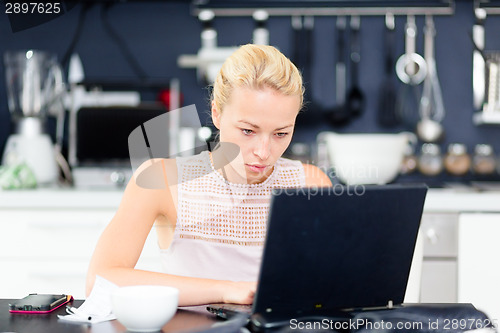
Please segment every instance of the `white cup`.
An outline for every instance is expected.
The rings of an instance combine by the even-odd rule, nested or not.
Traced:
[[[165,324],[173,317],[177,310],[179,290],[175,288],[166,286],[146,285],[140,285],[136,286],[131,286],[121,287],[115,290],[111,295],[112,312],[116,315],[118,321],[126,327],[128,331],[135,332],[153,332],[160,331]]]

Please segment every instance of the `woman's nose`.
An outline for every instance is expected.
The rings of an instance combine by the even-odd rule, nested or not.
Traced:
[[[254,149],[254,154],[260,158],[262,160],[266,160],[270,155],[271,147],[269,138],[265,137],[267,138],[264,138],[260,139],[258,143]]]

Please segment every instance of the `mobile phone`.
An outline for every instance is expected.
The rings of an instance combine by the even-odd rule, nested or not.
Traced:
[[[60,294],[38,294],[34,293],[27,296],[14,302],[9,304],[9,312],[14,313],[36,314],[47,313],[51,312],[72,300],[74,298],[70,295]]]

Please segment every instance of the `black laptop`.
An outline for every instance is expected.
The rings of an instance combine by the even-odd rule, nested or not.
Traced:
[[[388,308],[400,305],[404,298],[427,189],[426,185],[390,185],[338,186],[329,188],[309,189],[304,188],[275,190],[272,196],[266,240],[260,271],[258,286],[253,305],[249,309],[251,323],[258,327],[273,327],[288,323],[290,319],[340,318],[353,311]],[[235,307],[231,305],[212,305],[206,309],[224,318],[234,314]]]

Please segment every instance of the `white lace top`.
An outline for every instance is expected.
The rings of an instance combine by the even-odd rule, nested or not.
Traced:
[[[237,184],[229,182],[213,167],[208,151],[191,157],[177,159],[178,177],[178,209],[176,226],[172,243],[169,248],[161,250],[162,265],[165,273],[184,276],[239,281],[257,281],[263,247],[265,239],[271,192],[273,188],[287,188],[305,186],[305,174],[302,162],[281,158],[276,162],[273,172],[264,182],[257,184]]]

